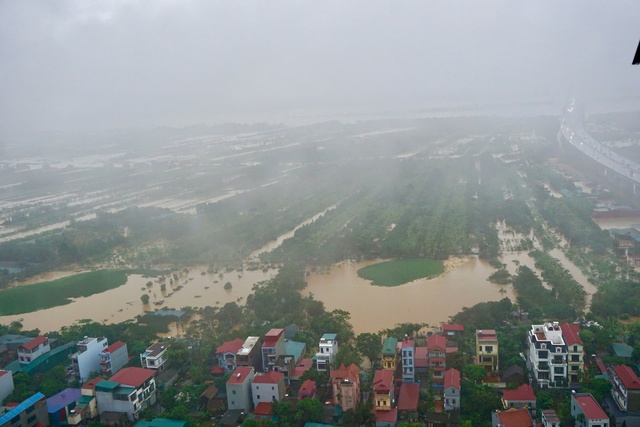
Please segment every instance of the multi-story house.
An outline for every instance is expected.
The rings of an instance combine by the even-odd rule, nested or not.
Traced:
[[[285,353],[285,348],[284,329],[280,329],[274,328],[267,332],[265,335],[261,350],[262,354],[262,368],[263,372],[267,372],[271,370],[279,356]]]
[[[475,339],[476,337],[476,364],[483,366],[488,372],[493,372],[497,371],[498,367],[499,351],[497,335],[495,330],[485,329],[483,330],[476,330]]]
[[[101,417],[106,412],[126,413],[128,419],[132,422],[138,419],[139,415],[142,410],[155,404],[156,400],[156,385],[154,377],[157,370],[133,367],[128,367],[121,370],[108,380],[101,381],[95,386],[95,390],[98,409]]]
[[[610,419],[591,394],[585,393],[573,393],[571,399],[571,414],[575,423],[575,427],[610,427]]]
[[[575,324],[563,323],[561,328],[565,342],[567,346],[567,365],[568,381],[571,383],[578,383],[580,379],[579,376],[580,372],[584,370],[584,348],[583,343],[579,335],[581,325]]]
[[[537,386],[541,388],[548,388],[565,387],[567,384],[567,359],[568,349],[558,322],[539,325],[532,325],[528,335],[529,349],[528,368]]]
[[[12,371],[6,371],[0,369],[0,406],[4,400],[12,393],[15,387],[13,379]]]
[[[405,383],[410,383],[415,382],[415,348],[413,339],[405,335],[402,342],[401,352],[402,370],[402,381]]]
[[[337,334],[329,333],[325,333],[321,338],[319,344],[319,350],[316,354],[316,367],[318,371],[325,371],[331,368],[334,358],[338,351],[338,343],[336,339]]]
[[[555,410],[551,409],[541,410],[541,419],[542,427],[560,427],[560,423],[561,421],[557,414]]]
[[[452,368],[446,371],[445,370],[443,386],[444,390],[443,394],[444,398],[444,407],[445,411],[456,410],[460,409],[461,384],[460,377],[460,371]]]
[[[216,352],[216,357],[218,364],[218,366],[223,368],[225,372],[232,372],[236,369],[237,365],[237,353],[242,347],[245,341],[239,338],[226,342],[217,347]]]
[[[74,375],[82,382],[87,381],[93,373],[99,373],[101,370],[100,360],[101,362],[100,354],[104,349],[108,347],[108,340],[104,337],[97,338],[93,337],[83,337],[85,338],[76,344],[76,352],[71,355],[72,366]]]
[[[67,420],[69,425],[77,426],[79,425],[83,426],[89,424],[89,420],[93,420],[98,416],[97,401],[95,394],[95,386],[104,379],[99,377],[97,377],[90,380],[81,386],[81,394],[80,398],[76,400],[76,406],[69,412]]]
[[[17,351],[18,357],[20,364],[28,364],[37,358],[51,350],[49,340],[46,336],[39,336],[19,346]]]
[[[145,352],[140,354],[141,365],[143,368],[156,370],[157,371],[161,371],[164,369],[167,362],[167,350],[170,344],[162,342],[158,342],[147,348]]]
[[[432,374],[432,385],[437,388],[442,387],[444,382],[444,374],[446,370],[446,339],[443,335],[434,334],[429,336],[427,340],[428,362],[428,367]]]
[[[384,339],[381,354],[382,352],[382,369],[389,370],[395,372],[396,368],[397,354],[397,338],[392,337],[388,337]]]
[[[386,411],[391,410],[394,402],[393,372],[388,370],[376,370],[373,381],[374,401],[374,409],[377,411],[381,410]]]
[[[255,369],[251,366],[238,366],[227,382],[226,386],[228,409],[233,410],[242,410],[247,413],[251,411],[252,407],[252,402],[251,385],[255,376]]]
[[[69,425],[69,416],[74,414],[77,400],[81,398],[81,390],[76,388],[67,388],[50,397],[46,401],[50,424],[57,427],[63,425]]]
[[[620,365],[609,369],[608,374],[612,385],[611,394],[619,408],[623,411],[628,412],[640,412],[640,380],[633,370],[629,367],[625,365]]]
[[[128,353],[127,344],[122,341],[117,341],[101,351],[99,355],[100,360],[99,363],[101,369],[100,373],[105,376],[109,376],[113,375],[123,368],[128,362]]]
[[[48,426],[49,422],[45,395],[39,392],[33,395],[0,416],[0,427],[23,427]]]
[[[355,409],[359,403],[360,399],[360,377],[359,379],[360,370],[358,366],[354,364],[350,364],[348,367],[341,363],[340,369],[332,370],[331,369],[330,374],[333,396],[333,403],[341,406],[342,410],[346,411],[350,409]]]
[[[510,409],[514,408],[518,409],[527,408],[535,418],[536,412],[536,397],[532,386],[523,383],[519,388],[512,390],[505,389],[503,392],[502,403],[504,409]]]
[[[420,384],[418,383],[403,383],[400,387],[398,395],[398,402],[396,408],[398,412],[398,418],[403,421],[410,422],[418,422],[418,408]]]
[[[237,366],[252,367],[257,371],[262,370],[261,350],[260,337],[253,336],[249,336],[244,342],[237,352],[236,355],[236,362]]]
[[[252,390],[253,402],[255,408],[261,402],[270,403],[275,400],[280,401],[285,397],[285,389],[284,376],[281,372],[271,371],[254,377],[252,384]]]

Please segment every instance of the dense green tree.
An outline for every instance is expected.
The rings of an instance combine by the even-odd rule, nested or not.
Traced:
[[[356,344],[359,350],[370,362],[373,369],[379,358],[382,347],[381,337],[380,334],[368,333],[360,333],[356,338]]]

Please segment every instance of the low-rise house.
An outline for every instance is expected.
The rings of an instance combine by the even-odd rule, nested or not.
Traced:
[[[414,422],[418,420],[418,413],[419,393],[420,385],[417,383],[403,383],[400,388],[399,393],[397,407],[399,418],[400,420],[408,422]]]
[[[456,369],[453,368],[446,371],[444,375],[443,391],[444,403],[444,409],[447,411],[460,409],[461,384],[460,377],[460,372]]]
[[[453,337],[460,334],[464,332],[464,325],[460,324],[443,324],[442,327],[442,331],[445,336],[449,337]]]
[[[325,333],[321,338],[319,344],[319,350],[316,354],[316,369],[319,371],[324,371],[328,370],[332,366],[335,355],[338,353],[338,343],[336,339],[337,335],[333,333]]]
[[[541,419],[542,427],[560,427],[561,420],[557,415],[555,410],[551,409],[541,410]]]
[[[383,342],[383,346],[381,351],[382,355],[382,369],[389,370],[395,372],[396,368],[397,352],[397,338],[391,337],[386,337]]]
[[[49,422],[45,395],[39,392],[33,395],[0,416],[0,427],[34,427],[40,425],[48,426]]]
[[[203,391],[199,397],[201,407],[206,408],[207,412],[212,415],[223,414],[227,409],[227,399],[226,392],[222,393],[221,394],[220,390],[213,384]]]
[[[161,371],[165,368],[167,361],[167,350],[170,344],[162,342],[157,342],[146,349],[146,351],[140,354],[141,365],[143,368],[156,370],[157,371]]]
[[[432,385],[437,388],[442,387],[444,382],[444,374],[446,370],[446,338],[441,335],[435,334],[428,337],[427,341],[428,357],[428,364],[432,374]]]
[[[232,372],[236,369],[237,365],[237,354],[244,344],[245,340],[238,338],[231,341],[226,342],[217,347],[216,352],[216,357],[218,366],[224,369],[224,372]]]
[[[575,427],[610,427],[610,422],[609,418],[604,411],[596,401],[591,394],[585,393],[573,393],[571,400],[571,414],[575,423]]]
[[[611,394],[620,410],[627,412],[640,412],[640,380],[633,370],[629,367],[625,365],[620,365],[609,369],[608,373],[612,386]]]
[[[502,382],[508,385],[512,385],[519,386],[525,383],[526,378],[524,370],[522,367],[516,364],[514,364],[504,369],[501,378]]]
[[[284,398],[285,392],[285,387],[284,376],[282,373],[274,371],[269,371],[267,373],[255,376],[251,385],[254,407],[257,407],[258,403],[262,402],[271,403],[273,400],[280,401]]]
[[[374,410],[379,411],[389,410],[392,408],[392,404],[395,400],[393,382],[393,372],[386,370],[376,370],[373,381],[374,401]]]
[[[69,425],[87,425],[98,416],[97,401],[95,395],[95,386],[105,378],[95,377],[82,385],[80,389],[81,395],[76,401],[75,407],[69,411],[67,421]]]
[[[255,419],[260,421],[267,420],[272,420],[272,412],[273,408],[271,402],[259,402],[256,406],[253,412]]]
[[[76,344],[76,352],[71,355],[72,366],[74,375],[82,382],[87,381],[93,374],[101,372],[100,357],[101,352],[108,347],[108,342],[106,338],[102,337],[98,338],[92,337],[83,337],[85,338]]]
[[[398,412],[396,408],[392,408],[391,410],[383,411],[374,411],[375,416],[376,420],[375,427],[395,427],[397,422]]]
[[[105,376],[109,376],[113,375],[126,366],[128,362],[128,353],[127,344],[122,341],[117,341],[110,345],[100,352],[99,357],[99,364],[101,368],[101,374]]]
[[[249,413],[252,407],[252,402],[251,385],[255,376],[255,371],[253,367],[249,366],[238,366],[234,372],[228,380],[226,385],[228,410],[241,410]]]
[[[104,380],[96,384],[95,388],[97,403],[101,420],[105,412],[126,414],[128,420],[132,422],[138,419],[139,415],[142,410],[155,404],[156,400],[156,386],[154,377],[157,371],[151,369],[132,367],[128,367],[121,370],[109,379],[108,381]]]
[[[306,352],[306,344],[302,342],[290,340],[285,340],[285,350],[284,354],[290,356],[294,357],[294,367]]]
[[[503,409],[520,409],[527,408],[535,418],[536,412],[536,398],[532,385],[524,384],[514,390],[504,390],[502,399]]]
[[[244,342],[237,352],[236,355],[236,366],[253,367],[256,372],[262,369],[261,348],[260,337],[254,336],[249,336]]]
[[[496,331],[491,329],[476,330],[475,339],[476,337],[476,364],[483,366],[489,373],[497,371],[498,367],[499,353],[498,341]]]
[[[5,371],[0,369],[0,404],[12,393],[15,387],[13,379],[12,371]]]
[[[402,381],[406,383],[410,383],[415,382],[415,348],[414,341],[411,337],[405,336],[402,342],[401,352],[402,370]]]
[[[299,381],[304,373],[311,369],[313,367],[314,363],[313,359],[309,358],[302,358],[294,368],[291,374],[290,381]]]
[[[298,391],[298,400],[301,400],[309,398],[314,398],[316,391],[316,382],[312,380],[308,379],[309,380],[304,381]]]
[[[81,397],[81,389],[67,388],[47,399],[46,398],[47,409],[49,417],[50,425],[58,427],[62,425],[68,425],[68,416],[75,414],[76,403]]]
[[[343,411],[356,408],[360,401],[360,380],[359,376],[360,372],[360,368],[354,364],[350,364],[348,367],[341,363],[340,369],[331,370],[330,373],[333,397],[333,403],[340,406]]]
[[[50,345],[49,339],[45,336],[38,336],[19,346],[17,350],[18,355],[18,359],[21,364],[28,364],[44,354],[51,350]]]
[[[511,409],[504,411],[496,411],[492,413],[492,427],[534,427],[536,426],[535,422],[530,413],[527,409]]]

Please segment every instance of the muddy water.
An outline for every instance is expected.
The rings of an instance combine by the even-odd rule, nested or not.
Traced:
[[[55,331],[66,325],[71,325],[79,320],[88,319],[106,323],[116,323],[132,319],[146,311],[151,311],[165,307],[177,309],[188,307],[221,306],[228,302],[235,301],[242,305],[251,291],[254,283],[271,278],[277,270],[264,272],[260,270],[223,273],[221,278],[218,274],[200,274],[206,271],[206,266],[189,267],[189,273],[180,272],[179,280],[172,285],[166,279],[166,292],[162,291],[158,280],[144,277],[140,275],[130,275],[126,284],[102,293],[76,299],[69,304],[31,313],[0,317],[0,324],[8,324],[15,320],[20,320],[25,329],[39,329],[43,332]],[[144,306],[140,298],[144,294],[150,295],[150,303]],[[232,289],[224,290],[225,282],[232,282]],[[152,287],[146,285],[151,279]]]
[[[631,217],[629,218],[594,218],[593,220],[600,228],[604,230],[613,229],[638,228],[640,228],[640,217]]]
[[[490,283],[486,278],[496,270],[485,262],[474,257],[463,259],[456,268],[434,279],[424,279],[396,287],[383,287],[373,286],[357,275],[358,269],[380,261],[371,261],[360,263],[344,262],[334,267],[326,274],[312,274],[308,279],[308,285],[303,294],[311,292],[315,298],[324,302],[327,309],[342,309],[351,313],[351,322],[356,333],[367,332],[375,332],[385,328],[393,327],[397,323],[409,322],[424,323],[435,325],[445,322],[464,307],[470,307],[479,302],[486,301],[495,301],[505,297],[514,298],[510,288],[504,287],[506,294],[500,294],[501,286]]]

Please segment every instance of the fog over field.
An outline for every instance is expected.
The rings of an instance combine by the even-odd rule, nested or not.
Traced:
[[[265,121],[290,123],[303,118],[362,118],[364,113],[428,114],[442,108],[464,109],[499,106],[513,114],[524,104],[562,105],[569,95],[577,95],[596,103],[637,102],[640,91],[640,70],[630,64],[638,42],[639,3],[634,1],[595,2],[509,1],[418,2],[354,1],[350,2],[92,1],[0,1],[0,8],[0,146],[34,131],[97,131],[107,129]]]

